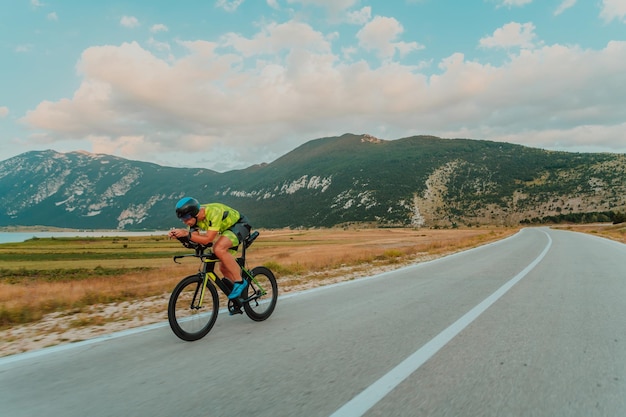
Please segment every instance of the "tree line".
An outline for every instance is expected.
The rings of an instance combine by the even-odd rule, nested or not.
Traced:
[[[606,212],[597,212],[575,213],[561,214],[542,217],[535,217],[531,219],[525,219],[519,222],[522,224],[550,224],[573,223],[577,224],[594,223],[606,223],[611,222],[614,224],[618,224],[626,222],[626,212],[604,211]]]

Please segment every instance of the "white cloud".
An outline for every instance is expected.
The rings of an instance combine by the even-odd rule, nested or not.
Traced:
[[[243,2],[245,0],[217,0],[215,4],[216,7],[224,10],[228,12],[232,12],[236,11]]]
[[[351,8],[355,5],[358,4],[359,0],[288,0],[289,4],[299,3],[306,6],[315,6],[324,8],[332,14],[337,14]]]
[[[49,20],[54,21],[58,21],[58,17],[56,13],[57,12],[51,12],[45,17]]]
[[[139,26],[140,25],[139,21],[136,17],[132,16],[123,16],[120,20],[120,25],[121,25],[127,28],[134,28]]]
[[[304,23],[293,21],[280,24],[272,23],[265,26],[261,31],[251,38],[247,38],[235,33],[229,33],[222,38],[223,46],[230,46],[245,57],[263,54],[278,54],[282,51],[288,50],[295,52],[302,50],[307,50],[321,52],[328,52],[332,49],[327,38],[320,32],[316,31],[310,26]]]
[[[31,7],[32,6],[36,8],[39,8],[44,6],[46,5],[38,0],[30,0]]]
[[[496,3],[498,3],[498,7],[502,7],[506,6],[511,7],[520,7],[530,3],[534,0],[496,0]]]
[[[346,22],[353,24],[362,25],[366,23],[371,20],[371,7],[368,6],[354,12],[347,12]]]
[[[536,36],[534,32],[535,26],[531,23],[526,23],[522,24],[515,22],[511,22],[495,30],[492,36],[480,39],[479,43],[481,47],[490,48],[503,48],[507,49],[512,47],[531,48],[534,46],[534,40]]]
[[[620,20],[624,23],[626,23],[626,0],[602,0],[602,4],[600,16],[607,22],[609,22],[615,19]]]
[[[618,123],[610,125],[605,125],[601,124],[589,125],[585,124],[571,127],[566,127],[559,129],[529,129],[513,133],[496,135],[494,139],[514,143],[520,143],[530,146],[548,149],[562,149],[566,148],[573,152],[605,152],[610,151],[618,153],[626,153],[625,147],[614,139],[617,137],[623,137],[623,132],[626,131],[626,123]]]
[[[150,144],[146,141],[144,136],[121,136],[114,138],[106,136],[91,136],[87,139],[92,143],[92,151],[95,153],[99,153],[113,155],[139,155],[150,148]]]
[[[376,51],[381,58],[385,59],[392,58],[398,52],[403,55],[416,50],[423,49],[423,46],[415,42],[406,43],[404,42],[394,42],[404,30],[401,24],[394,18],[376,16],[373,20],[366,24],[356,35],[359,41],[359,45],[363,48],[369,51]]]
[[[167,32],[169,30],[167,26],[159,23],[160,24],[155,24],[151,26],[150,31],[153,33],[163,32]]]
[[[559,6],[557,8],[554,13],[554,15],[559,15],[563,13],[566,10],[572,7],[576,4],[577,0],[563,0]]]
[[[170,52],[171,48],[170,44],[166,42],[162,42],[158,41],[151,37],[151,38],[148,39],[147,44],[155,50],[157,51],[166,52]]]
[[[343,48],[342,49],[342,57],[348,61],[351,61],[353,58],[358,52],[358,48],[354,47],[345,47]]]
[[[273,9],[278,10],[280,9],[280,7],[277,0],[267,0],[267,5]]]
[[[0,106],[0,118],[2,118],[6,117],[9,113],[9,108],[5,106]]]
[[[458,52],[440,61],[435,75],[422,74],[418,68],[387,60],[374,67],[363,61],[352,62],[334,54],[328,36],[299,21],[265,25],[251,37],[231,34],[215,42],[201,40],[180,42],[186,54],[159,58],[137,42],[87,48],[77,65],[82,82],[71,98],[42,102],[21,120],[43,135],[32,138],[38,141],[57,139],[89,140],[100,149],[115,149],[127,158],[146,159],[160,152],[211,155],[211,159],[248,165],[273,159],[284,153],[291,139],[301,140],[349,132],[368,133],[387,139],[422,133],[508,141],[549,148],[558,143],[563,146],[621,146],[624,153],[624,115],[626,111],[626,41],[612,41],[599,50],[559,45],[538,46],[509,53],[508,61],[498,66],[468,60]],[[402,32],[400,23],[376,17],[360,41],[389,57],[402,49],[395,41]],[[494,34],[491,46],[531,43],[532,27],[519,25],[515,42]]]
[[[15,47],[15,52],[21,53],[25,53],[29,52],[33,49],[33,45],[31,44],[20,44]]]

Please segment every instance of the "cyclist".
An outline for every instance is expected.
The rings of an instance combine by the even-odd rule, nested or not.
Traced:
[[[242,279],[239,266],[234,256],[240,243],[249,236],[251,228],[246,217],[242,215],[236,210],[221,203],[200,204],[194,197],[184,197],[176,203],[176,215],[190,229],[172,229],[169,233],[169,238],[187,238],[191,241],[204,245],[208,245],[213,242],[213,251],[221,262],[220,270],[222,275],[232,281],[234,285],[228,297],[230,299],[237,299],[246,288],[246,281]],[[199,230],[207,232],[201,234]]]

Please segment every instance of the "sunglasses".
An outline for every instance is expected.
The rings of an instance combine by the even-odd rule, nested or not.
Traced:
[[[179,218],[184,222],[192,218],[193,216],[189,214],[185,215]]]

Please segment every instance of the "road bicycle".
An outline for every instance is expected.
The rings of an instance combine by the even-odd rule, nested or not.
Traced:
[[[201,264],[198,273],[184,278],[175,287],[170,297],[168,307],[168,321],[173,332],[181,339],[187,341],[196,341],[207,335],[212,328],[216,321],[219,309],[219,297],[217,287],[227,296],[232,290],[233,284],[228,278],[219,278],[214,271],[216,263],[220,261],[211,249],[211,245],[202,245],[185,238],[178,238],[184,246],[195,250],[194,254],[177,255],[172,258],[176,264],[180,259],[188,257],[200,258]],[[278,288],[276,279],[271,270],[263,266],[258,266],[251,269],[246,268],[246,250],[258,236],[260,232],[256,231],[242,242],[241,256],[236,258],[240,268],[242,278],[247,282],[247,286],[239,298],[228,300],[228,310],[231,315],[245,313],[251,319],[255,321],[263,321],[270,317],[276,306],[278,295]]]

